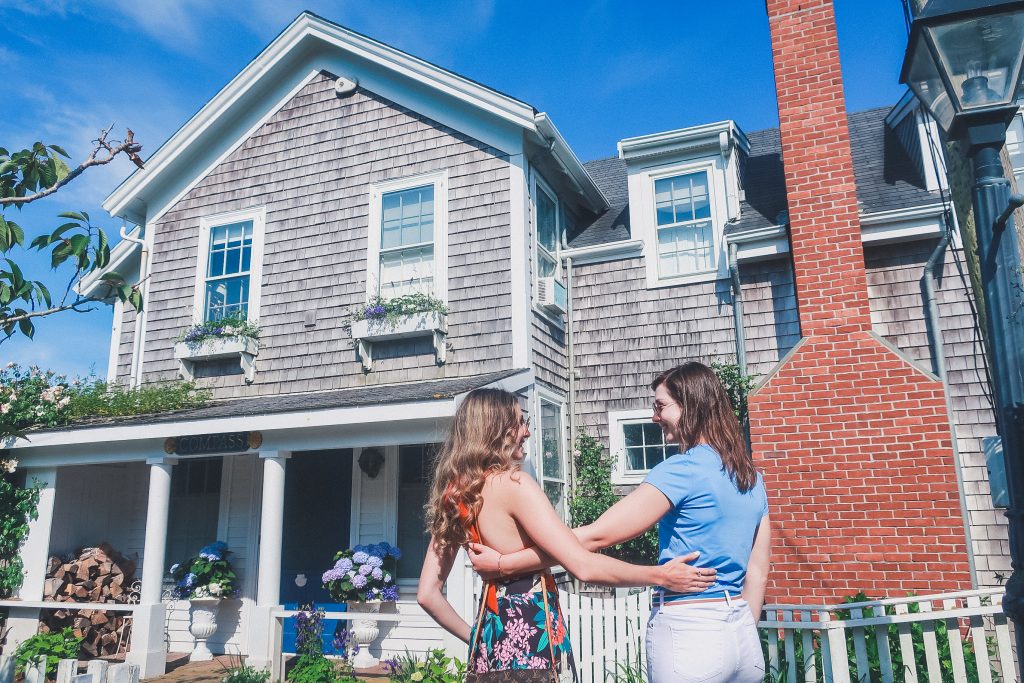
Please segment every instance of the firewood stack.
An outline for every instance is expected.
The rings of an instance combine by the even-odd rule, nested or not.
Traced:
[[[128,603],[137,562],[122,555],[104,541],[96,547],[83,549],[76,558],[49,557],[43,599],[64,602],[109,603]],[[119,637],[125,627],[125,618],[129,613],[98,610],[61,609],[44,611],[41,616],[40,632],[58,631],[68,626],[72,627],[76,636],[83,637],[82,652],[97,658],[117,654]]]

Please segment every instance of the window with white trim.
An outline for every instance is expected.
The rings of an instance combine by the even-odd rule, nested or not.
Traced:
[[[194,303],[196,322],[206,322],[229,318],[258,319],[258,309],[262,263],[265,210],[260,208],[201,218],[196,293]]]
[[[542,312],[560,319],[560,312],[566,309],[566,291],[560,266],[559,249],[564,218],[563,209],[555,192],[535,173],[533,183],[533,218],[534,224],[533,243],[535,283],[534,290],[534,303]]]
[[[1006,132],[1006,140],[1005,145],[1010,161],[1016,181],[1018,191],[1024,190],[1024,121],[1021,114],[1016,114]]]
[[[564,519],[566,511],[565,498],[566,476],[565,448],[562,436],[562,404],[541,396],[539,400],[539,424],[537,428],[539,432],[540,470],[540,481],[544,491],[552,505]]]
[[[446,275],[447,185],[445,171],[371,185],[368,255],[368,297],[379,296],[385,299],[416,293],[430,294],[445,299],[447,290]]]
[[[651,469],[673,455],[678,453],[678,447],[673,444],[666,444],[661,427],[651,420],[651,408],[626,411],[613,411],[609,413],[609,429],[611,453],[615,463],[613,482],[619,484],[640,483]]]
[[[656,223],[657,263],[659,277],[668,278],[714,271],[716,267],[714,226],[711,216],[711,207],[708,172],[704,171],[653,179]]]

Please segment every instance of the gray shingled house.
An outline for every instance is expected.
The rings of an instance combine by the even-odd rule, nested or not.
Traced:
[[[319,577],[336,549],[385,539],[402,547],[400,621],[384,628],[376,652],[419,651],[448,642],[413,600],[423,550],[422,509],[430,453],[463,395],[476,387],[497,386],[521,393],[534,418],[530,462],[555,506],[566,507],[571,435],[581,429],[601,438],[616,461],[615,483],[626,489],[667,453],[658,430],[648,428],[651,376],[686,358],[739,360],[753,376],[766,374],[800,338],[787,236],[786,200],[777,130],[745,133],[731,120],[620,140],[617,156],[581,164],[546,114],[521,101],[305,12],[107,198],[105,209],[136,228],[116,247],[111,268],[144,280],[145,310],[140,315],[114,302],[109,379],[132,385],[187,375],[213,391],[209,408],[40,432],[16,448],[23,467],[47,485],[24,555],[28,574],[20,598],[39,601],[47,556],[102,540],[143,559],[131,654],[148,676],[163,670],[164,651],[189,651],[188,604],[163,598],[166,568],[216,537],[228,543],[243,581],[242,595],[224,604],[213,646],[266,663],[275,647],[272,610],[282,604],[320,598]],[[934,171],[928,125],[909,98],[894,106],[850,115],[873,316],[880,333],[931,372],[935,359],[921,287],[925,264],[943,229],[942,174]],[[1005,530],[991,499],[981,441],[995,432],[985,393],[984,363],[957,242],[937,275],[938,317],[959,452],[963,508],[972,538],[976,583],[989,586],[1007,566]],[[447,303],[448,315],[411,316],[390,327],[354,324],[352,313],[374,296],[429,292]],[[198,351],[176,348],[180,331],[231,310],[260,323],[259,340]],[[448,590],[459,609],[469,609],[470,575],[459,561]],[[106,492],[120,504],[84,517],[82,501]],[[23,608],[14,614],[15,638],[34,627],[34,612]]]

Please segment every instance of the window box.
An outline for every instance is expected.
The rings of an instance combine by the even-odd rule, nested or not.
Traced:
[[[433,336],[435,355],[437,364],[443,364],[446,359],[446,351],[445,340],[447,333],[446,315],[436,311],[408,314],[393,321],[385,319],[366,319],[354,321],[351,327],[352,337],[357,343],[364,370],[368,372],[372,370],[372,343],[425,336]]]
[[[255,374],[255,359],[259,351],[259,341],[253,338],[235,336],[237,337],[213,337],[194,342],[180,342],[175,345],[175,359],[179,361],[182,376],[187,380],[194,379],[194,369],[195,363],[233,358],[238,358],[247,383],[253,383]]]

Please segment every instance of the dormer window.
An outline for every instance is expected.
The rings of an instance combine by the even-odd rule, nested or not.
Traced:
[[[742,158],[749,153],[749,140],[731,120],[690,128],[627,139],[619,142],[619,155],[627,165],[630,219],[635,234],[643,239],[647,286],[653,288],[708,281],[728,276],[724,231],[726,223],[739,216],[741,191],[739,166]]]
[[[657,236],[657,250],[658,272],[661,279],[714,271],[716,266],[714,226],[712,220],[708,176],[706,171],[653,179]]]

